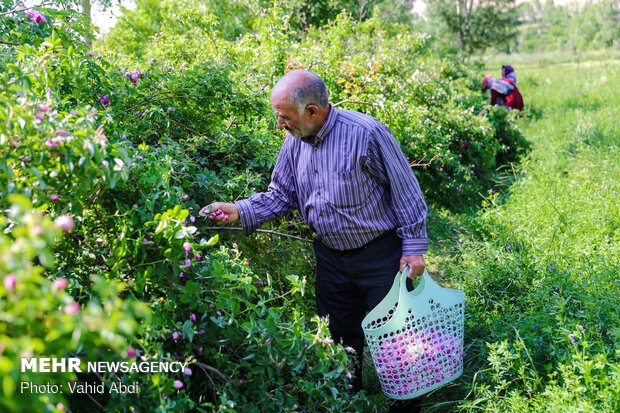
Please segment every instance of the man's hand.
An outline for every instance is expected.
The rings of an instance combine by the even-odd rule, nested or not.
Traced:
[[[411,268],[407,276],[412,279],[423,274],[425,267],[425,263],[423,255],[402,255],[400,261],[400,271],[402,272],[407,265]]]
[[[238,209],[234,203],[228,203],[216,202],[202,208],[199,213],[200,216],[206,215],[216,223],[216,224],[221,225],[227,223],[231,223],[237,221],[239,218],[239,213]],[[220,215],[216,214],[219,209],[223,214]]]

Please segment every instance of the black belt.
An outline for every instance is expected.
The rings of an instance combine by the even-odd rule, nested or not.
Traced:
[[[356,248],[343,250],[339,250],[328,247],[323,245],[328,249],[337,255],[347,255],[356,253],[366,248],[374,243],[379,242],[387,237],[396,235],[396,229],[392,229],[385,232],[376,237],[364,245]],[[315,236],[315,241],[318,241],[322,243],[322,236]]]

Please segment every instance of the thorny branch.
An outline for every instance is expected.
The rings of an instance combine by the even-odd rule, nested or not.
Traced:
[[[200,136],[205,138],[208,142],[210,142],[214,144],[216,144],[218,143],[214,141],[203,134],[183,124],[172,119],[168,119],[175,124]]]
[[[313,241],[311,240],[295,236],[274,231],[270,230],[257,229],[256,232],[266,233],[269,234],[276,235],[293,239],[307,242],[312,243]],[[241,227],[207,227],[203,229],[210,230],[237,230],[241,231],[244,229]]]
[[[49,6],[54,5],[54,3],[43,3],[45,4],[21,8],[23,9],[16,9],[10,10],[6,12],[0,13],[0,16],[8,15],[9,14],[21,12],[36,8],[41,8]]]
[[[353,103],[360,104],[373,105],[375,104],[371,102],[359,101],[353,100],[349,100],[347,99],[334,104],[331,106],[335,107],[345,103]]]
[[[422,162],[426,157],[428,155],[424,155],[420,160],[413,162],[410,163],[410,166],[413,167],[430,166],[430,165],[433,161],[439,157],[439,155],[436,155],[429,160],[428,163],[422,163]]]

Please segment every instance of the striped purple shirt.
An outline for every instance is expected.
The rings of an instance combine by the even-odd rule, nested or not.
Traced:
[[[388,128],[373,117],[354,111],[336,109],[331,106],[327,120],[311,144],[307,138],[299,139],[288,134],[279,154],[267,192],[254,194],[245,200],[236,201],[244,233],[248,235],[264,223],[281,217],[285,212],[299,209],[305,221],[327,247],[338,250],[354,249],[362,246],[389,230],[396,228],[402,240],[402,255],[422,255],[429,249],[425,223],[427,209],[417,180],[403,153]]]

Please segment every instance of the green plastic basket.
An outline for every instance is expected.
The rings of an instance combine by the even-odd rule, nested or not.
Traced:
[[[418,286],[411,292],[407,291],[406,282],[409,267],[396,275],[392,288],[386,296],[362,321],[362,326],[384,394],[390,398],[403,400],[417,397],[444,385],[460,376],[463,370],[464,292],[458,290],[440,287],[425,270]]]

